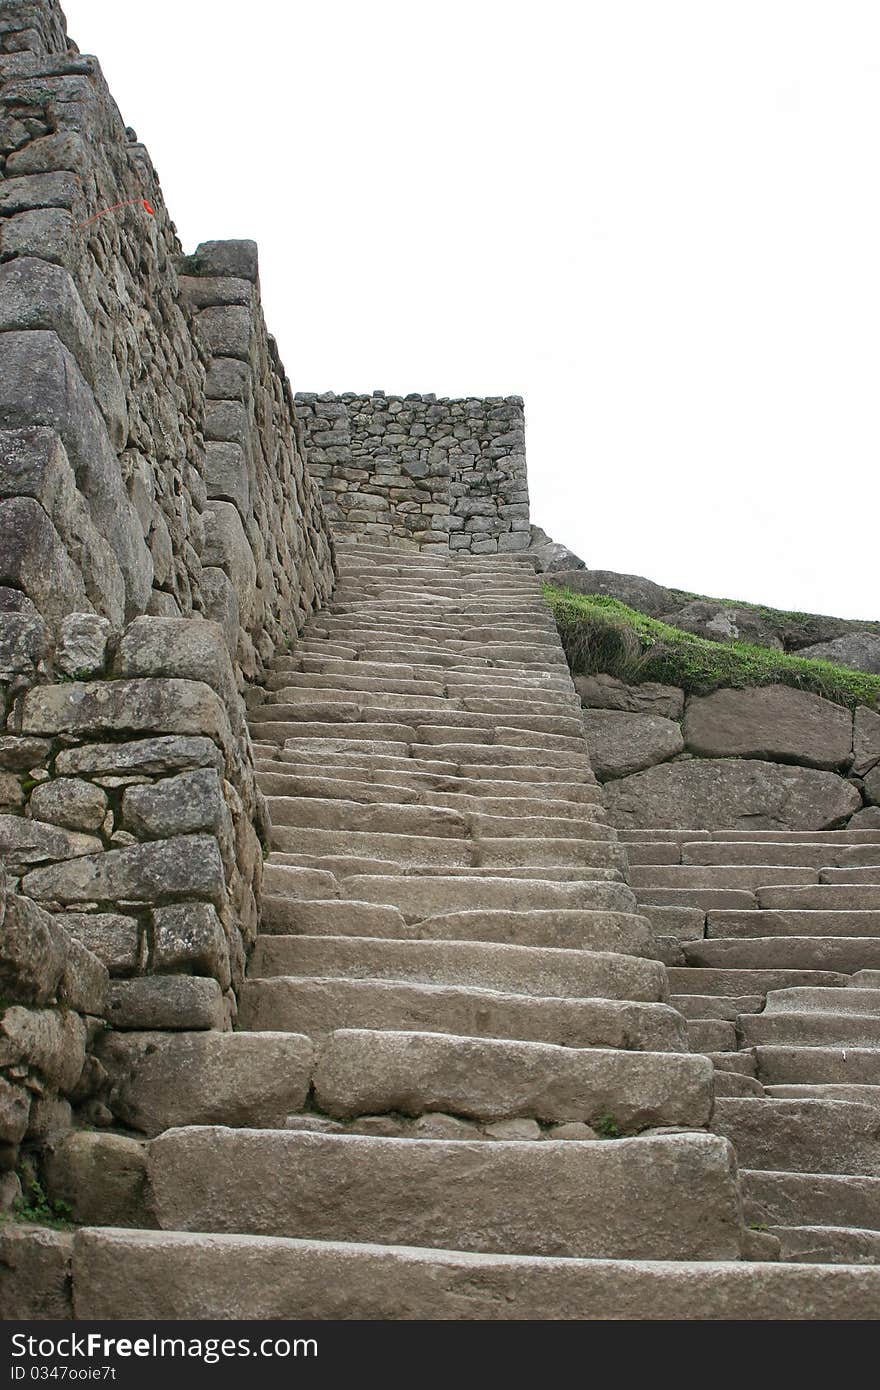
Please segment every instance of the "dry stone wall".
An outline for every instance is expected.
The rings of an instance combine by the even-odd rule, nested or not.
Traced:
[[[311,473],[320,481],[326,512],[335,532],[397,542],[411,548],[479,554],[518,552],[530,547],[529,505],[526,472],[523,400],[519,397],[448,399],[428,395],[388,396],[378,390],[371,395],[297,393],[296,401]]]
[[[607,674],[575,677],[586,715],[585,721],[594,769],[603,786],[610,820],[621,829],[674,828],[685,825],[711,829],[868,829],[880,827],[880,714],[864,705],[851,710],[812,694],[781,685],[743,689],[722,689],[704,696],[687,696],[680,688],[650,683],[630,686]]]
[[[266,821],[254,774],[243,696],[332,590],[336,560],[320,493],[307,470],[289,382],[261,312],[256,248],[251,242],[210,242],[184,257],[148,155],[119,115],[95,59],[82,56],[66,38],[64,16],[54,0],[2,0],[0,17],[0,853],[7,874],[0,932],[0,1172],[12,1169],[20,1140],[38,1142],[47,1130],[45,1094],[57,1124],[78,1104],[95,1124],[110,1122],[100,1063],[90,1045],[103,1019],[116,1029],[228,1029],[234,1024],[246,956],[257,930]],[[74,1043],[46,1050],[58,1018],[83,1018]],[[39,980],[29,980],[20,960],[41,954],[48,961]],[[78,991],[68,981],[74,967],[92,983]],[[76,1075],[58,1077],[57,1048]]]

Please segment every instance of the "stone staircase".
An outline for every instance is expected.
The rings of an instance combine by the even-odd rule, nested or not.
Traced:
[[[691,1048],[710,1056],[716,1068],[713,1131],[731,1138],[739,1158],[747,1219],[781,1239],[781,1260],[880,1264],[880,832],[870,830],[813,832],[648,830],[619,832],[631,864],[629,879],[642,910],[651,917],[669,967],[671,1002],[686,1017]]]
[[[766,869],[681,865],[685,846],[715,843],[698,834],[627,836],[636,867],[629,887],[625,846],[608,826],[585,746],[579,705],[537,576],[518,560],[415,553],[365,544],[340,546],[340,580],[333,600],[255,695],[249,712],[260,781],[272,814],[272,851],[264,868],[263,917],[234,1032],[146,1042],[128,1034],[128,1104],[147,1140],[141,1229],[100,1228],[95,1217],[73,1237],[73,1302],[77,1318],[535,1319],[870,1318],[880,1309],[880,1271],[860,1265],[876,1199],[874,1109],[854,1099],[762,1095],[763,1085],[801,1084],[802,1035],[771,1029],[813,1013],[799,994],[796,1009],[769,1011],[771,1035],[736,1044],[768,990],[849,985],[851,969],[792,969],[788,961],[699,958],[743,936],[703,941],[703,925],[724,908],[758,911],[755,889],[714,886],[713,877],[766,882]],[[860,1234],[839,1257],[796,1253],[806,1230],[845,1210]],[[817,1135],[809,1107],[846,1112],[835,1162],[827,1125]],[[108,1170],[111,1136],[85,1135],[78,1139],[91,1166]],[[791,1161],[776,1111],[794,1106],[799,1162]],[[749,1223],[744,1220],[732,1139],[745,1155]],[[857,1068],[839,1078],[825,1048],[827,1080],[855,1083]],[[828,1174],[802,1195],[796,1184],[812,1171]],[[796,884],[818,882],[819,869],[794,869]],[[663,956],[676,959],[671,1000]],[[733,1089],[714,1104],[713,1078]],[[839,1173],[856,1174],[838,1202]]]

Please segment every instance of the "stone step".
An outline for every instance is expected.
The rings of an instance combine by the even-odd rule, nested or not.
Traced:
[[[710,938],[785,936],[799,936],[880,937],[880,911],[771,910],[744,911],[709,911],[706,918],[706,935]]]
[[[676,994],[683,993],[730,995],[765,995],[770,990],[801,986],[846,986],[847,976],[841,972],[780,969],[745,969],[670,967],[667,972],[671,991]]]
[[[737,1037],[734,1023],[716,1019],[698,1018],[687,1020],[687,1033],[691,1051],[704,1054],[737,1050]]]
[[[756,1064],[753,1052],[738,1051],[734,1053],[726,1052],[704,1054],[712,1061],[716,1071],[732,1072],[754,1078],[756,1074]]]
[[[839,845],[825,843],[773,842],[722,842],[713,840],[681,845],[682,864],[698,865],[787,866],[826,868],[873,863],[880,857],[880,846],[868,845]]]
[[[880,1113],[872,1107],[845,1102],[813,1100],[733,1099],[717,1099],[711,1123],[711,1132],[728,1138],[734,1145],[742,1167],[780,1172],[845,1173],[880,1177]]]
[[[819,871],[820,883],[837,886],[867,885],[880,889],[880,866],[865,866],[863,867],[833,868],[826,868]]]
[[[275,664],[265,679],[265,689],[277,694],[283,690],[296,691],[312,691],[324,698],[345,699],[352,693],[374,694],[387,697],[392,695],[418,699],[446,698],[446,683],[442,681],[425,681],[399,678],[364,675],[338,675],[331,679],[320,674],[304,672]]]
[[[641,909],[650,920],[654,930],[658,935],[682,940],[703,938],[705,926],[705,913],[698,909],[686,907],[662,907],[646,905]],[[625,846],[629,853],[629,845]]]
[[[324,901],[291,901],[279,896],[266,896],[263,901],[262,932],[267,934],[340,935],[409,939],[495,941],[514,945],[609,951],[648,957],[654,956],[654,940],[647,920],[635,914],[580,910],[468,911],[438,915],[421,924],[408,924],[400,912],[391,907],[332,899]]]
[[[329,872],[340,880],[358,875],[408,877],[448,877],[454,875],[457,879],[476,878],[493,878],[541,881],[548,883],[565,882],[574,884],[589,881],[623,883],[621,870],[599,866],[567,865],[543,865],[527,866],[485,865],[474,867],[439,864],[411,864],[353,854],[300,854],[289,851],[275,850],[270,855],[266,866],[289,865]]]
[[[378,938],[283,936],[259,936],[249,966],[250,977],[321,976],[328,978],[383,979],[432,984],[480,987],[497,991],[572,998],[603,997],[651,1002],[664,1000],[666,989],[665,972],[659,962],[607,952],[593,952],[466,941],[406,941]]]
[[[763,909],[808,910],[880,910],[880,888],[824,884],[805,887],[761,887],[756,890],[758,905]]]
[[[365,804],[357,801],[332,798],[277,796],[269,795],[267,801],[273,827],[298,827],[336,831],[380,832],[411,836],[462,838],[500,838],[513,836],[530,839],[546,838],[612,842],[615,838],[612,829],[569,817],[546,817],[537,814],[516,816],[491,815],[478,812],[460,812],[425,801],[420,806],[388,800]],[[618,868],[625,862],[623,851],[615,845],[614,863]]]
[[[370,1241],[387,1245],[442,1246],[491,1252],[600,1258],[735,1259],[742,1241],[732,1150],[714,1135],[688,1134],[577,1143],[561,1142],[487,1144],[200,1127],[171,1130],[150,1143],[149,1190],[161,1229],[215,1231],[335,1241]],[[259,1174],[259,1182],[242,1183],[242,1173]]]
[[[880,1039],[880,1026],[877,1015],[844,1014],[833,1010],[826,1012],[811,1011],[802,1013],[790,1012],[767,1013],[742,1016],[738,1023],[738,1031],[744,1046],[757,1046],[763,1044],[784,1044],[808,1047],[819,1047],[837,1044],[841,1047],[873,1047]]]
[[[456,789],[456,782],[479,793],[493,794],[493,786],[501,787],[501,794],[530,794],[533,782],[539,784],[545,793],[549,787],[557,797],[572,787],[583,787],[585,799],[600,800],[601,791],[590,769],[568,769],[569,774],[562,782],[558,768],[532,764],[461,764],[446,756],[418,759],[406,752],[405,745],[383,742],[359,747],[354,740],[291,739],[274,749],[275,760],[297,765],[302,771],[312,767],[321,769],[321,775],[330,777],[335,769],[343,776],[371,775],[375,780],[394,780],[400,775],[418,780],[414,784],[425,785],[424,778],[443,778],[452,789]],[[264,760],[271,745],[257,745],[260,757]]]
[[[423,1031],[552,1043],[571,1048],[607,1047],[641,1051],[687,1052],[685,1025],[679,1014],[666,1004],[598,999],[579,999],[506,993],[469,986],[433,985],[398,981],[285,977],[245,980],[239,1002],[239,1027],[254,1031],[297,1031],[318,1039],[338,1029],[361,1029]]]
[[[866,1266],[756,1264],[740,1261],[615,1261],[479,1254],[423,1248],[247,1236],[86,1228],[73,1234],[73,1290],[78,1318],[90,1321],[138,1319],[144,1321],[224,1319],[301,1321],[380,1320],[588,1320],[799,1319],[816,1321],[874,1319],[880,1296],[880,1270]]]
[[[805,1224],[880,1230],[880,1178],[864,1176],[765,1171],[740,1169],[746,1221],[771,1225],[792,1225]]]
[[[719,1069],[715,1071],[714,1093],[716,1097],[732,1098],[753,1097],[759,1097],[765,1094],[762,1084],[753,1077],[734,1071]]]
[[[849,986],[842,988],[821,988],[797,987],[771,991],[766,995],[766,1013],[791,1012],[801,1014],[813,1011],[824,1013],[871,1015],[880,1017],[880,990],[860,989]]]
[[[716,995],[681,994],[675,995],[670,994],[669,1003],[681,1012],[687,1020],[707,1019],[734,1022],[740,1014],[759,1011],[763,1006],[763,995],[726,996]]]
[[[672,842],[665,842],[654,844],[626,841],[629,864],[633,866],[660,865],[678,865],[681,861],[679,846]]]
[[[777,1045],[757,1045],[755,1052],[759,1076],[765,1085],[790,1083],[875,1084],[880,1071],[880,1046],[803,1046]]]
[[[382,860],[413,867],[429,864],[451,868],[507,867],[576,866],[583,868],[622,869],[624,865],[622,849],[611,841],[566,838],[486,837],[475,840],[363,831],[315,829],[278,824],[273,826],[271,841],[273,849],[316,856],[340,854]]]
[[[534,734],[528,746],[583,750],[582,720],[557,711],[551,714],[531,713],[525,709],[505,715],[500,711],[490,714],[470,711],[457,707],[448,700],[439,700],[434,707],[407,702],[397,696],[393,704],[358,700],[267,700],[251,711],[253,721],[300,723],[309,726],[340,723],[396,726],[405,723],[416,730],[418,740],[441,743],[472,739],[478,742],[494,742],[496,733],[504,729],[520,738],[525,734]]]
[[[785,968],[835,971],[850,974],[856,970],[880,966],[880,938],[856,937],[771,937],[719,940],[689,941],[681,943],[686,965],[722,968]]]
[[[832,1226],[769,1226],[769,1231],[781,1240],[780,1260],[801,1264],[808,1263],[827,1265],[880,1265],[880,1231]]]
[[[784,830],[775,828],[771,831],[765,830],[735,831],[721,830],[708,832],[710,839],[731,842],[763,842],[769,840],[775,843],[796,842],[805,844],[815,842],[835,844],[880,844],[880,830]],[[706,832],[694,837],[703,838]]]
[[[748,910],[756,908],[756,895],[749,890],[741,889],[654,888],[637,887],[633,883],[639,903],[645,906],[692,908],[699,911],[740,909]],[[630,881],[634,871],[630,870]]]
[[[751,865],[685,865],[651,865],[633,866],[631,874],[632,887],[640,889],[677,888],[704,889],[742,889],[753,890],[763,885],[804,885],[816,883],[818,873],[816,869]]]
[[[564,807],[566,812],[575,815],[605,816],[604,808],[600,806],[601,790],[595,783],[500,779],[496,781],[458,776],[456,764],[440,764],[437,772],[414,771],[408,758],[359,760],[349,765],[329,753],[320,758],[313,752],[305,754],[273,746],[273,758],[265,757],[265,746],[256,745],[258,772],[289,777],[309,785],[303,793],[345,797],[350,786],[353,800],[371,791],[382,799],[401,799],[402,792],[451,809],[469,809],[504,814],[504,809],[485,806],[486,801],[531,802],[539,800],[549,808]],[[335,789],[328,784],[342,782]]]
[[[765,1088],[768,1095],[780,1099],[821,1099],[851,1101],[880,1109],[880,1079],[876,1084],[834,1084],[830,1083],[774,1085]]]
[[[592,803],[522,795],[501,797],[483,796],[461,792],[432,791],[429,787],[407,786],[368,781],[349,781],[343,778],[275,771],[276,764],[258,760],[256,764],[258,784],[266,796],[298,797],[321,801],[352,802],[362,808],[366,805],[387,805],[440,808],[465,815],[490,816],[515,819],[538,816],[555,821],[573,821],[582,826],[590,826],[595,833],[603,823],[595,814]],[[601,834],[593,833],[592,838],[616,839],[616,832],[608,826]]]
[[[619,1134],[632,1134],[653,1125],[706,1126],[712,1106],[713,1067],[705,1058],[678,1054],[568,1048],[555,1045],[416,1031],[343,1030],[333,1033],[321,1048],[314,1072],[314,1100],[320,1112],[340,1120],[394,1112],[413,1117],[437,1111],[485,1123],[526,1117],[542,1123],[577,1121],[589,1124],[613,1121]]]
[[[674,844],[693,843],[699,840],[707,840],[711,838],[711,832],[704,830],[668,829],[662,828],[646,829],[621,828],[618,833],[623,840],[633,843],[646,844]]]
[[[627,886],[621,882],[597,881],[556,882],[551,880],[505,877],[426,875],[410,876],[354,875],[340,885],[340,894],[346,898],[396,906],[408,921],[419,921],[446,912],[491,909],[522,911],[560,908],[631,912],[636,910],[633,895]]]

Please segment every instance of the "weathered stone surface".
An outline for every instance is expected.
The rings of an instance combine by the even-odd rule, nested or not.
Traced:
[[[605,784],[606,803],[611,824],[623,828],[675,828],[685,823],[708,829],[821,829],[843,824],[862,804],[856,788],[832,773],[757,760],[695,759],[660,766]]]
[[[880,830],[880,804],[866,807],[854,815],[848,823],[848,829],[875,829]]]
[[[55,664],[57,669],[68,676],[81,680],[90,678],[100,674],[104,667],[107,644],[111,631],[111,625],[108,619],[93,613],[76,613],[67,615],[62,621],[55,653]]]
[[[141,774],[148,777],[161,776],[195,767],[212,767],[219,770],[223,767],[223,756],[215,743],[207,737],[168,736],[114,743],[91,744],[59,752],[56,761],[56,771],[60,776],[81,774],[87,776]],[[42,746],[39,740],[28,740],[33,746]]]
[[[0,1143],[15,1145],[19,1143],[27,1131],[32,1098],[32,1093],[22,1086],[16,1085],[8,1080],[4,1076],[0,1076]]]
[[[208,1235],[90,1228],[76,1233],[74,1250],[74,1290],[78,1318],[96,1320],[137,1318],[142,1320],[224,1318],[307,1320],[606,1320],[874,1320],[880,1294],[880,1269],[828,1265],[737,1262],[572,1260],[499,1255],[235,1235]]]
[[[205,683],[171,679],[132,679],[38,687],[29,691],[23,700],[22,733],[48,735],[64,733],[87,738],[122,732],[138,733],[189,734],[205,736],[224,746],[231,744],[231,734],[225,709],[219,698]]]
[[[560,570],[554,573],[552,582],[582,594],[610,596],[640,612],[657,617],[674,607],[675,601],[670,591],[643,577],[601,570],[584,569]]]
[[[200,832],[218,832],[229,817],[218,772],[213,769],[200,769],[183,773],[146,785],[130,787],[124,792],[122,802],[123,825],[141,839],[160,838]]]
[[[685,749],[680,726],[672,720],[649,714],[626,713],[613,710],[592,709],[584,714],[584,728],[593,769],[600,781],[623,777],[674,757]]]
[[[853,744],[854,759],[851,771],[854,776],[863,776],[880,764],[880,715],[865,706],[859,706],[854,713]]]
[[[862,632],[856,631],[847,633],[830,641],[819,643],[798,649],[797,655],[806,658],[820,659],[874,674],[880,674],[880,636],[875,632],[866,631]]]
[[[181,897],[204,898],[221,905],[225,892],[223,868],[216,840],[206,836],[182,836],[172,839],[134,845],[105,853],[88,855],[28,873],[22,883],[23,891],[38,899],[56,899],[64,903],[129,901],[149,904],[166,902]]]
[[[0,819],[0,854],[11,872],[25,872],[28,867],[49,861],[66,860],[76,856],[93,855],[103,848],[102,842],[93,836],[79,833],[37,821],[28,820],[18,816],[2,815]]]
[[[217,566],[227,574],[238,597],[243,622],[247,623],[253,610],[257,573],[253,552],[250,546],[237,508],[230,502],[212,501],[204,514],[205,541],[201,557],[204,566]]]
[[[33,677],[39,666],[48,653],[48,633],[41,617],[37,614],[2,612],[0,616],[0,680],[11,681],[18,676]]]
[[[525,1119],[544,1121],[594,1121],[612,1114],[621,1132],[631,1133],[654,1124],[707,1124],[711,1108],[712,1065],[708,1059],[663,1053],[625,1053],[609,1050],[560,1048],[541,1043],[467,1038],[415,1032],[381,1032],[350,1030],[333,1033],[320,1053],[315,1075],[316,1103],[321,1110],[339,1119],[388,1110],[413,1115],[439,1110],[482,1121]]]
[[[770,622],[761,617],[759,613],[747,607],[721,604],[711,599],[695,599],[663,615],[663,620],[673,626],[707,639],[726,643],[738,641],[752,643],[779,650],[783,649],[783,642]]]
[[[313,1055],[312,1040],[294,1033],[209,1033],[172,1035],[153,1033],[108,1034],[100,1044],[99,1055],[112,1081],[111,1105],[119,1121],[151,1136],[178,1125],[205,1124],[271,1128],[282,1125],[287,1115],[302,1108],[309,1090]]]
[[[97,832],[102,827],[109,805],[106,793],[99,787],[82,779],[60,777],[38,785],[32,792],[29,803],[29,813],[36,821],[47,822],[72,830]]]
[[[182,264],[182,273],[193,276],[218,277],[230,277],[256,283],[258,276],[258,248],[256,242],[244,239],[201,242],[193,254],[185,258]]]
[[[29,771],[42,766],[47,762],[51,749],[50,741],[31,737],[26,738],[13,735],[1,735],[0,740],[0,769],[7,769],[18,772]]]
[[[115,1027],[134,1030],[171,1029],[222,1029],[225,1025],[225,1011],[222,991],[215,979],[180,975],[166,975],[111,981],[107,1001],[107,1018]]]
[[[65,968],[68,952],[68,942],[52,917],[29,898],[13,893],[8,896],[0,928],[0,994],[22,1003],[42,1005],[54,998]]]
[[[85,1225],[148,1228],[155,1225],[147,1201],[146,1168],[147,1156],[143,1142],[122,1135],[85,1132],[73,1132],[66,1136],[47,1157],[45,1168],[46,1185],[51,1198],[69,1203],[74,1221]]]
[[[111,975],[124,975],[133,973],[143,965],[143,952],[140,926],[136,918],[114,913],[63,913],[54,918],[67,932],[71,938],[85,947],[105,965]]]
[[[683,730],[687,748],[700,756],[757,758],[798,763],[821,769],[835,769],[849,763],[852,754],[853,720],[849,711],[818,696],[781,685],[719,690],[707,696],[690,698],[686,709]]]
[[[679,722],[683,714],[685,699],[683,691],[677,687],[650,682],[630,686],[615,677],[601,673],[599,674],[574,676],[574,684],[584,708],[617,710],[633,713],[650,714]]]
[[[92,327],[70,274],[61,266],[36,257],[19,257],[0,266],[0,332],[34,329],[54,330],[75,359],[87,379],[94,380],[95,371]]]
[[[76,362],[55,332],[32,331],[0,333],[0,427],[17,428],[39,425],[58,430],[76,474],[78,488],[87,499],[93,520],[115,555],[125,581],[128,615],[133,616],[145,608],[153,578],[152,564],[138,520],[125,491],[116,456],[94,398]],[[88,611],[87,602],[78,604],[79,611]],[[26,180],[8,180],[5,188]],[[51,179],[57,175],[31,176]]]
[[[75,1012],[47,1009],[29,1009],[13,1004],[0,1015],[0,1066],[28,1065],[38,1071],[47,1082],[66,1094],[76,1086],[85,1060],[86,1027]]]
[[[654,1258],[735,1258],[741,1241],[732,1147],[703,1133],[587,1144],[516,1143],[383,1139],[260,1130],[225,1131],[202,1127],[170,1130],[150,1143],[150,1181],[160,1227],[168,1229],[229,1230],[259,1234],[294,1234],[300,1237],[527,1253]],[[260,1173],[260,1182],[242,1182],[242,1173]]]
[[[0,583],[21,589],[30,596],[47,622],[56,627],[66,613],[88,609],[89,601],[80,574],[74,565],[58,533],[38,503],[30,497],[13,497],[0,500]]]
[[[139,677],[165,677],[205,683],[220,696],[231,717],[239,705],[235,679],[229,654],[222,631],[217,624],[195,618],[144,618],[132,622],[124,633],[115,662],[116,673],[124,678]]]
[[[866,798],[870,805],[880,805],[880,767],[876,767],[867,773],[864,779],[864,785]]]
[[[178,904],[154,910],[151,914],[151,969],[156,972],[183,971],[212,976],[217,979],[223,989],[228,988],[230,981],[230,965],[226,936],[215,909],[208,903],[193,902]]]
[[[58,992],[59,1002],[64,1006],[94,1017],[103,1017],[108,985],[108,971],[96,955],[75,939],[67,941],[67,957]]]
[[[71,1258],[73,1242],[72,1233],[5,1221],[0,1227],[0,1303],[6,1320],[70,1320],[73,1315],[71,1300]]]

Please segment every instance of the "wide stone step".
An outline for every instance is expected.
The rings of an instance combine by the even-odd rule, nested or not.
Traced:
[[[590,952],[465,941],[409,941],[350,937],[260,936],[250,962],[250,977],[299,976],[399,980],[417,983],[462,985],[535,995],[582,998],[596,997],[652,1001],[664,1000],[666,990],[665,972],[659,962],[607,952]]]
[[[160,1227],[167,1230],[219,1231],[323,1240],[370,1241],[388,1245],[442,1246],[488,1252],[592,1257],[675,1259],[734,1259],[740,1252],[742,1238],[732,1149],[712,1135],[694,1134],[575,1143],[559,1142],[493,1144],[361,1137],[203,1127],[169,1131],[150,1143],[149,1188]],[[259,1175],[259,1181],[242,1182],[247,1173]]]
[[[765,1084],[790,1083],[875,1084],[880,1071],[880,1045],[875,1044],[869,1047],[837,1046],[758,1045],[755,1050],[759,1076]]]
[[[706,935],[711,938],[786,936],[807,937],[811,936],[870,937],[880,938],[880,911],[857,911],[777,910],[727,911],[709,910],[706,919]]]
[[[376,859],[354,854],[320,855],[299,854],[287,851],[272,851],[266,866],[292,865],[330,872],[339,880],[361,875],[409,877],[448,877],[454,875],[459,880],[496,878],[550,883],[563,882],[574,884],[586,881],[623,882],[621,870],[594,866],[570,865],[538,865],[534,866],[484,865],[476,867],[459,866],[452,869],[445,864],[405,864],[386,859]]]
[[[880,910],[880,887],[820,884],[804,887],[759,887],[756,891],[757,904],[763,909],[807,910]]]
[[[871,1047],[880,1040],[880,1026],[877,1014],[865,1015],[837,1012],[832,1009],[827,1012],[781,1012],[742,1016],[739,1021],[738,1030],[744,1046],[757,1046],[763,1044],[785,1044],[812,1047],[828,1046],[836,1043],[843,1047]]]
[[[378,980],[377,979],[285,978],[245,980],[239,1002],[239,1026],[254,1031],[297,1031],[316,1039],[338,1029],[363,1029],[419,1031],[553,1043],[572,1048],[605,1047],[632,1050],[687,1052],[685,1025],[680,1015],[666,1004],[626,1001],[532,996],[471,987]]]
[[[561,777],[558,769],[537,764],[468,764],[444,757],[416,759],[407,752],[404,745],[386,744],[355,746],[354,741],[306,740],[285,740],[284,746],[272,750],[278,762],[297,765],[302,772],[319,769],[322,776],[340,775],[346,777],[396,782],[402,775],[408,785],[439,786],[443,789],[468,791],[488,795],[531,795],[537,782],[543,795],[572,797],[571,788],[580,788],[583,801],[599,801],[602,793],[590,769],[568,769],[569,775]],[[264,760],[271,745],[261,745],[258,754]]]
[[[857,1103],[870,1105],[880,1110],[880,1081],[874,1085],[818,1083],[814,1084],[789,1084],[775,1085],[765,1088],[767,1094],[778,1099],[818,1099],[852,1101]]]
[[[374,701],[331,699],[325,701],[298,699],[291,703],[276,699],[263,702],[251,712],[254,720],[297,722],[309,725],[328,723],[397,725],[407,724],[416,729],[419,741],[438,742],[456,742],[469,738],[482,742],[493,742],[498,729],[535,735],[529,742],[532,747],[569,748],[583,751],[583,726],[581,720],[560,712],[549,714],[536,714],[521,710],[509,714],[472,712],[458,707],[448,700],[438,700],[434,706],[404,701],[403,697],[397,697],[393,704]]]
[[[277,694],[284,690],[317,692],[315,698],[349,699],[352,692],[368,693],[386,697],[396,695],[419,699],[446,698],[446,683],[441,681],[423,681],[410,679],[364,675],[337,675],[331,680],[323,675],[296,670],[292,660],[286,663],[276,662],[264,681],[266,689]]]
[[[717,1099],[711,1123],[712,1131],[729,1139],[735,1146],[739,1162],[743,1167],[781,1172],[848,1173],[875,1177],[880,1176],[880,1113],[872,1107],[845,1102],[809,1100],[737,1099]]]
[[[769,1231],[781,1240],[780,1260],[802,1264],[809,1263],[829,1265],[880,1265],[880,1231],[832,1226],[770,1226]]]
[[[737,1036],[735,1027],[732,1022],[702,1018],[687,1020],[687,1031],[690,1048],[693,1052],[706,1054],[737,1050]]]
[[[880,1178],[866,1176],[762,1171],[740,1169],[746,1221],[770,1225],[796,1225],[805,1224],[880,1230]]]
[[[880,866],[869,865],[861,867],[833,868],[826,868],[819,871],[820,883],[838,886],[866,885],[880,888]]]
[[[632,887],[640,889],[675,888],[706,889],[742,889],[753,890],[764,885],[800,885],[815,884],[818,880],[818,871],[814,869],[755,865],[651,865],[633,866],[631,874]]]
[[[712,840],[682,845],[682,863],[696,865],[798,866],[821,869],[878,862],[880,846],[868,845],[838,845],[826,843],[770,842],[721,842]]]
[[[702,1057],[673,1054],[566,1048],[548,1044],[422,1032],[352,1030],[333,1032],[320,1051],[314,1075],[314,1100],[320,1111],[339,1120],[396,1111],[410,1117],[438,1111],[483,1122],[528,1118],[543,1123],[573,1121],[612,1124],[619,1133],[634,1133],[653,1125],[700,1126],[707,1124],[712,1106],[713,1065]]]
[[[345,902],[333,898],[325,901],[292,901],[273,895],[263,898],[262,932],[271,934],[338,935],[410,939],[495,941],[514,945],[609,951],[648,957],[656,955],[653,935],[646,919],[635,914],[581,910],[467,911],[437,915],[422,923],[408,924],[398,909],[369,903]]]
[[[616,843],[605,840],[563,838],[487,837],[474,840],[349,830],[324,830],[279,824],[273,826],[271,841],[274,849],[313,856],[336,855],[357,856],[409,866],[432,865],[450,868],[506,867],[513,870],[519,867],[564,866],[621,870],[625,863],[622,850]]]
[[[846,986],[847,976],[838,972],[780,969],[745,969],[670,967],[667,972],[671,991],[676,994],[685,993],[729,995],[765,995],[769,990],[800,986]]]
[[[686,941],[681,944],[687,965],[723,968],[787,968],[835,971],[850,974],[859,969],[880,967],[880,938],[856,937],[769,937],[721,940]]]
[[[820,988],[798,987],[768,992],[766,999],[766,1014],[774,1014],[782,1012],[802,1014],[813,1011],[822,1013],[857,1014],[864,1016],[873,1015],[880,1020],[880,990],[848,987],[841,988]],[[880,1044],[880,1030],[878,1030],[878,1044]]]
[[[496,838],[513,837],[535,839],[543,837],[609,842],[615,839],[613,830],[571,817],[532,815],[508,816],[458,811],[426,802],[416,805],[391,801],[366,803],[336,798],[269,796],[267,800],[273,826],[295,826],[336,831],[383,832],[401,835],[460,838]],[[623,851],[617,847],[614,861],[618,867],[625,862]]]
[[[257,746],[257,768],[261,776],[286,777],[302,789],[301,794],[360,798],[372,791],[372,799],[400,801],[411,797],[450,807],[503,814],[506,808],[496,808],[486,804],[498,800],[513,804],[541,801],[549,808],[564,807],[566,814],[595,818],[606,814],[600,805],[601,789],[594,783],[522,780],[513,784],[509,778],[493,782],[480,777],[468,779],[458,775],[456,764],[444,765],[436,773],[414,770],[408,758],[359,761],[351,765],[330,755],[320,759],[313,754],[305,757],[292,750],[273,748],[274,757],[266,758],[264,746]],[[541,814],[551,814],[542,805]]]
[[[409,921],[418,921],[450,911],[496,909],[520,911],[535,909],[579,909],[632,912],[636,911],[634,898],[629,888],[621,882],[590,880],[568,882],[505,876],[499,877],[430,875],[406,876],[354,875],[340,884],[340,893],[347,898],[396,906]]]
[[[478,1254],[422,1248],[244,1236],[87,1228],[70,1237],[54,1232],[51,1239],[72,1244],[74,1296],[78,1318],[86,1320],[377,1320],[677,1320],[875,1320],[880,1293],[880,1270],[865,1266],[755,1264],[739,1261],[614,1261]],[[25,1317],[30,1310],[21,1307],[14,1315]]]
[[[838,845],[865,844],[880,844],[880,830],[785,830],[775,829],[771,830],[732,831],[722,830],[709,832],[709,839],[729,842],[764,842],[769,840],[775,843],[795,842],[800,843],[820,842]],[[693,838],[704,838],[700,835]]]
[[[256,762],[258,784],[267,797],[306,798],[311,800],[353,803],[362,808],[366,805],[387,805],[435,808],[458,812],[462,815],[491,816],[508,819],[540,817],[549,820],[575,823],[582,827],[589,825],[596,830],[601,823],[591,803],[575,800],[551,799],[525,795],[494,797],[462,792],[433,791],[428,787],[387,784],[370,781],[349,780],[342,777],[313,775],[307,770],[300,774],[275,770],[276,765],[263,759]],[[594,833],[591,838],[617,838],[612,828],[607,826],[600,834]]]
[[[709,910],[754,909],[757,905],[755,894],[747,889],[646,888],[633,885],[640,904],[646,906],[691,908],[705,913]],[[630,871],[630,881],[635,870]]]

